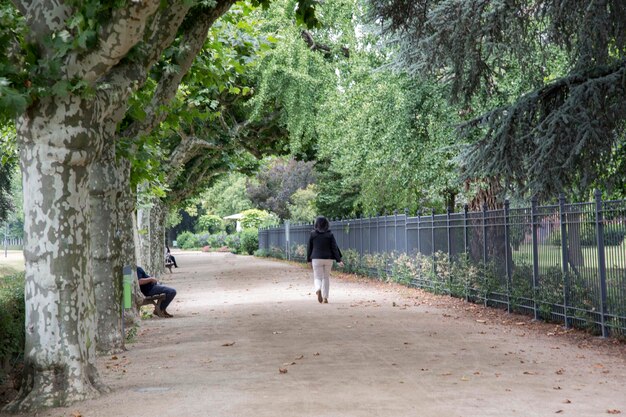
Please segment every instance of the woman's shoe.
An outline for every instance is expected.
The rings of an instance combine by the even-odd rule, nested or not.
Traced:
[[[317,298],[319,303],[322,303],[323,301],[322,295],[321,294],[321,290],[317,290],[316,292]]]
[[[323,303],[328,303],[328,299],[326,298],[324,298],[323,301]]]

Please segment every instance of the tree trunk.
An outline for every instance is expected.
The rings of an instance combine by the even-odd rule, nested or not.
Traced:
[[[151,242],[151,261],[155,275],[162,275],[165,271],[164,261],[165,259],[165,232],[166,210],[162,200],[158,199],[157,198],[150,212],[151,234],[150,238]]]
[[[97,348],[98,352],[106,354],[117,353],[125,350],[122,326],[122,266],[120,259],[117,212],[115,208],[119,198],[119,191],[115,161],[114,142],[108,142],[102,156],[91,165],[90,178],[90,198],[89,203],[91,214],[91,233],[93,277],[98,318],[98,329]]]
[[[20,159],[23,178],[25,222],[25,326],[24,375],[20,395],[5,408],[10,411],[24,411],[51,406],[61,406],[96,396],[103,389],[95,365],[96,316],[95,300],[89,262],[88,173],[89,164],[98,153],[99,136],[90,126],[90,104],[74,97],[56,100],[44,100],[17,121],[17,132],[21,147]]]
[[[151,275],[153,274],[150,255],[151,253],[151,239],[150,241],[151,228],[150,215],[151,207],[144,207],[137,207],[137,228],[139,240],[139,256],[137,260],[137,265],[141,266],[147,273]]]
[[[117,207],[117,214],[119,225],[120,243],[121,253],[120,262],[122,266],[131,266],[133,281],[131,293],[133,301],[130,309],[125,310],[124,319],[127,326],[138,324],[139,320],[139,309],[143,300],[143,296],[140,292],[136,274],[136,266],[139,258],[137,254],[138,253],[136,213],[135,211],[137,198],[136,194],[130,185],[130,172],[131,168],[130,161],[123,159],[118,162],[118,176],[120,183],[120,189],[121,195]]]
[[[139,208],[137,212],[137,218],[140,242],[141,259],[140,264],[148,274],[155,276],[159,276],[164,272],[165,234],[165,211],[161,200],[154,198],[152,203],[147,207]]]

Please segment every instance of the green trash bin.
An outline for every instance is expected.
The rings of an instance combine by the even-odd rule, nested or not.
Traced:
[[[131,301],[132,279],[132,270],[130,266],[125,266],[123,269],[123,307],[127,309],[131,309]]]

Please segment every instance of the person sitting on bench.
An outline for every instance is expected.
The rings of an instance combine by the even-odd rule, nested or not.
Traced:
[[[166,266],[169,264],[175,266],[173,267],[178,268],[175,258],[170,252],[170,248],[166,245],[166,251],[165,260]]]
[[[137,274],[141,292],[146,296],[152,296],[160,294],[165,294],[165,299],[160,304],[155,307],[154,314],[160,317],[170,318],[174,316],[165,311],[176,295],[176,290],[173,288],[161,285],[157,281],[157,279],[147,274],[141,266],[137,266]]]

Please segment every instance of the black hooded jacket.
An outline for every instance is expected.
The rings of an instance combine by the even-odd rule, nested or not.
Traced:
[[[310,262],[314,259],[333,259],[340,263],[342,259],[342,255],[337,245],[335,238],[331,231],[321,232],[315,230],[311,232],[307,249],[307,262]]]

